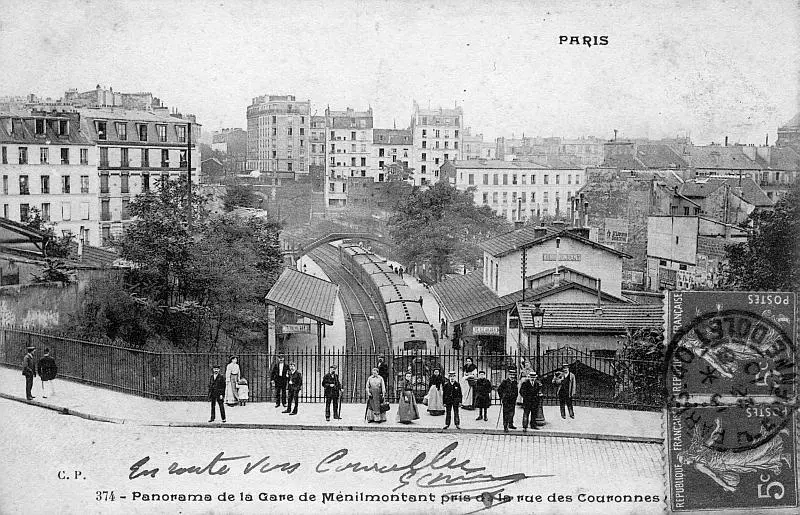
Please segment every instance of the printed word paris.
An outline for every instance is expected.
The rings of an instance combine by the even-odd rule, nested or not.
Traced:
[[[609,37],[606,35],[591,35],[575,36],[559,35],[559,45],[577,45],[590,47],[595,46],[605,46],[609,44]]]

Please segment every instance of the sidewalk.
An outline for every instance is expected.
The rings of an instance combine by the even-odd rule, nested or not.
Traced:
[[[31,404],[90,419],[124,424],[215,427],[222,426],[220,422],[208,424],[210,409],[209,402],[173,401],[159,401],[65,380],[54,380],[55,396],[45,399],[41,395],[41,383],[37,377],[34,382],[33,396],[37,396]],[[227,407],[227,427],[275,429],[442,432],[444,416],[429,416],[424,405],[419,405],[421,418],[410,425],[396,422],[397,405],[392,405],[387,422],[380,424],[369,424],[364,421],[365,406],[361,404],[342,404],[342,420],[324,421],[324,403],[301,403],[296,417],[284,414],[270,402]],[[581,407],[575,407],[576,419],[560,419],[557,406],[545,406],[544,411],[547,424],[542,430],[522,433],[522,410],[518,407],[514,420],[518,430],[508,433],[519,436],[526,434],[653,443],[662,443],[662,418],[660,413]],[[461,431],[451,426],[450,433],[504,434],[501,425],[497,425],[500,406],[492,406],[488,412],[489,422],[476,422],[477,411],[461,410]],[[0,367],[0,397],[25,402],[24,378],[19,369]]]

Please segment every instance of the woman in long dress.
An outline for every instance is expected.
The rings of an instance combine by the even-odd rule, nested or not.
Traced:
[[[403,423],[409,423],[420,418],[418,408],[415,399],[412,378],[412,374],[407,372],[401,384],[400,395],[397,416],[397,421]]]
[[[378,373],[378,367],[372,369],[372,374],[368,379],[366,383],[366,390],[368,398],[366,411],[365,415],[367,422],[386,422],[386,414],[379,409],[384,400],[386,395],[386,386],[383,378]]]
[[[460,381],[460,384],[462,392],[462,409],[470,410],[474,409],[473,402],[473,391],[477,376],[477,367],[473,364],[473,360],[470,358],[466,358],[464,366],[462,368],[462,377]]]
[[[444,379],[439,368],[435,368],[429,382],[429,390],[427,396],[428,402],[428,406],[427,410],[430,415],[437,416],[445,414],[445,409],[443,403],[442,388]]]
[[[232,356],[229,361],[229,363],[226,368],[226,378],[225,403],[229,406],[233,406],[238,405],[239,401],[238,394],[238,383],[240,375],[240,368],[238,364],[238,357]]]

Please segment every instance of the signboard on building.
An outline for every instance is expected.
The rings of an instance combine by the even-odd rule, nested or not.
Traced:
[[[628,283],[632,284],[641,285],[644,283],[644,273],[641,271],[622,271],[622,280],[624,283]]]
[[[658,275],[659,289],[664,289],[675,290],[677,283],[677,272],[676,270],[663,267],[658,267]]]
[[[544,261],[557,261],[561,262],[566,261],[572,261],[574,262],[581,261],[581,254],[564,254],[548,253],[544,253],[542,259]]]
[[[472,325],[472,334],[476,336],[500,336],[500,326],[492,326]]]
[[[281,334],[304,333],[311,334],[311,324],[307,323],[300,323],[296,324],[281,324],[278,332]]]
[[[628,230],[629,232],[628,222],[626,219],[612,218],[605,218],[604,226],[605,228],[605,243],[628,243]]]

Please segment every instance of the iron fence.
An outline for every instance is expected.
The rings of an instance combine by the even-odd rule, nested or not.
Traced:
[[[59,377],[160,400],[205,400],[212,366],[219,365],[224,372],[230,356],[224,353],[194,353],[154,352],[113,346],[64,335],[4,327],[0,329],[0,364],[21,367],[26,347],[32,344],[40,352],[47,347],[58,364]],[[565,362],[576,376],[575,404],[581,405],[657,411],[664,403],[663,363],[616,357],[601,357],[569,349],[544,353],[537,362],[536,357],[511,352],[470,356],[479,370],[484,370],[495,389],[511,370],[521,371],[538,370],[543,383],[545,404],[557,404],[557,387],[551,380]],[[304,378],[300,402],[324,402],[322,378],[332,364],[337,366],[343,384],[343,402],[365,402],[367,397],[366,382],[380,356],[372,353],[349,353],[333,351],[324,353],[287,351],[281,354],[287,364],[294,362]],[[415,352],[385,355],[389,371],[387,385],[391,400],[396,399],[398,381],[407,370],[411,372],[416,394],[420,399],[425,395],[433,369],[440,368],[443,374],[454,370],[460,378],[465,354],[452,352]],[[248,380],[251,401],[273,401],[274,389],[270,382],[270,371],[278,356],[262,353],[237,353],[242,376]],[[497,396],[493,391],[492,403],[499,403]]]

